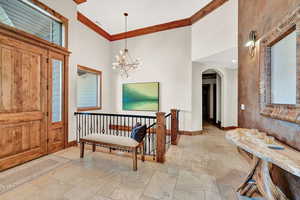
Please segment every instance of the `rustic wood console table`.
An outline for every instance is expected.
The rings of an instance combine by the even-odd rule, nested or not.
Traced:
[[[237,146],[240,153],[245,156],[251,164],[252,168],[247,177],[244,183],[238,188],[237,192],[244,196],[251,197],[258,193],[263,197],[268,200],[288,200],[286,195],[277,185],[273,183],[272,176],[275,173],[273,165],[275,165],[288,172],[300,178],[300,152],[293,149],[268,136],[264,133],[260,132],[256,130],[246,129],[237,129],[232,131],[227,132],[226,139]],[[269,147],[276,147],[278,146],[285,148],[283,149],[272,149]]]

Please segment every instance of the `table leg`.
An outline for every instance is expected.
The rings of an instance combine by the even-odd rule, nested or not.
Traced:
[[[240,195],[248,197],[252,197],[255,192],[257,191],[267,200],[289,200],[286,196],[273,182],[270,173],[270,164],[266,161],[260,159],[256,157],[253,157],[253,162],[251,170],[246,178],[245,182],[237,189],[237,191]]]

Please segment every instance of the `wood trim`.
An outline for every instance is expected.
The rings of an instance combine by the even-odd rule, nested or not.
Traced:
[[[112,40],[112,41],[121,40],[127,38],[135,37],[147,34],[149,34],[162,31],[169,30],[182,27],[189,26],[191,25],[190,17],[185,19],[179,20],[166,23],[152,26],[147,27],[130,31],[126,33],[122,33],[116,34],[111,36]]]
[[[76,140],[68,142],[67,143],[66,148],[73,147],[77,147],[78,144]]]
[[[59,13],[52,9],[48,6],[38,0],[31,0],[32,3],[41,8],[47,12],[60,20],[64,23],[68,23],[69,19],[68,21],[68,18],[65,17]]]
[[[73,0],[75,3],[79,5],[80,4],[87,2],[87,0]]]
[[[113,34],[115,35],[110,35],[108,32],[101,28],[85,16],[82,13],[78,12],[78,20],[105,38],[110,41],[114,41],[121,40],[126,38],[130,38],[157,32],[169,30],[182,27],[189,26],[195,23],[215,10],[221,6],[226,2],[230,0],[214,0],[208,4],[193,15],[191,17],[183,19],[165,23],[138,29],[127,32],[127,34],[123,33]],[[87,1],[85,0],[77,0],[80,1]]]
[[[189,136],[193,136],[202,135],[203,133],[203,131],[201,130],[197,131],[179,131],[179,134],[182,135]]]
[[[123,131],[130,132],[132,131],[132,127],[128,126],[118,125],[110,124],[109,127],[110,130]],[[147,134],[156,134],[156,128],[151,128],[147,130]],[[166,129],[166,135],[171,135],[171,129]]]
[[[100,110],[103,108],[100,106],[98,107],[85,107],[77,108],[78,113],[79,112],[86,111],[91,111]]]
[[[0,23],[0,34],[10,37],[29,44],[37,46],[42,48],[47,49],[61,53],[65,55],[69,55],[71,52],[68,51],[68,49],[45,40],[40,38],[36,36],[12,27],[4,24]]]
[[[239,127],[234,126],[230,126],[228,127],[221,127],[222,130],[227,131],[236,129]]]
[[[64,145],[65,149],[68,145],[69,131],[69,56],[67,55],[65,55],[64,66],[64,121],[65,143]]]
[[[77,68],[83,71],[88,71],[86,72],[94,73],[98,75],[102,75],[102,71],[87,67],[81,65],[77,65]]]
[[[99,102],[99,106],[93,107],[78,107],[77,110],[78,112],[85,111],[90,111],[101,110],[102,108],[102,79],[103,81],[102,75],[102,71],[94,69],[80,65],[77,65],[77,69],[84,71],[86,71],[90,73],[96,74],[98,75],[100,79],[99,84],[99,99],[97,100],[101,100]]]
[[[214,0],[212,1],[203,8],[198,11],[198,12],[193,15],[192,15],[190,19],[192,25],[193,24],[195,23],[212,12],[221,6],[226,2],[229,0]]]
[[[112,41],[111,35],[103,29],[97,25],[81,13],[79,12],[77,12],[77,17],[78,21],[79,21],[93,30],[97,33],[105,38],[110,41]]]

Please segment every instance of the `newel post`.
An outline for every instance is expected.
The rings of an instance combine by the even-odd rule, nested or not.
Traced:
[[[165,155],[166,149],[165,145],[166,143],[166,130],[165,117],[165,113],[163,112],[159,112],[157,113],[156,114],[156,121],[157,125],[156,130],[156,138],[157,136],[156,144],[157,150],[156,154],[156,158],[157,162],[162,163],[164,163],[165,159]]]
[[[178,128],[178,110],[174,109],[171,109],[171,144],[173,145],[177,145]]]

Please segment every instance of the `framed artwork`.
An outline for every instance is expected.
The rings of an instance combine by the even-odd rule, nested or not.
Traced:
[[[123,84],[122,93],[123,94],[122,99],[123,110],[134,111],[159,111],[159,83],[157,82],[149,82],[147,83],[131,83]]]

